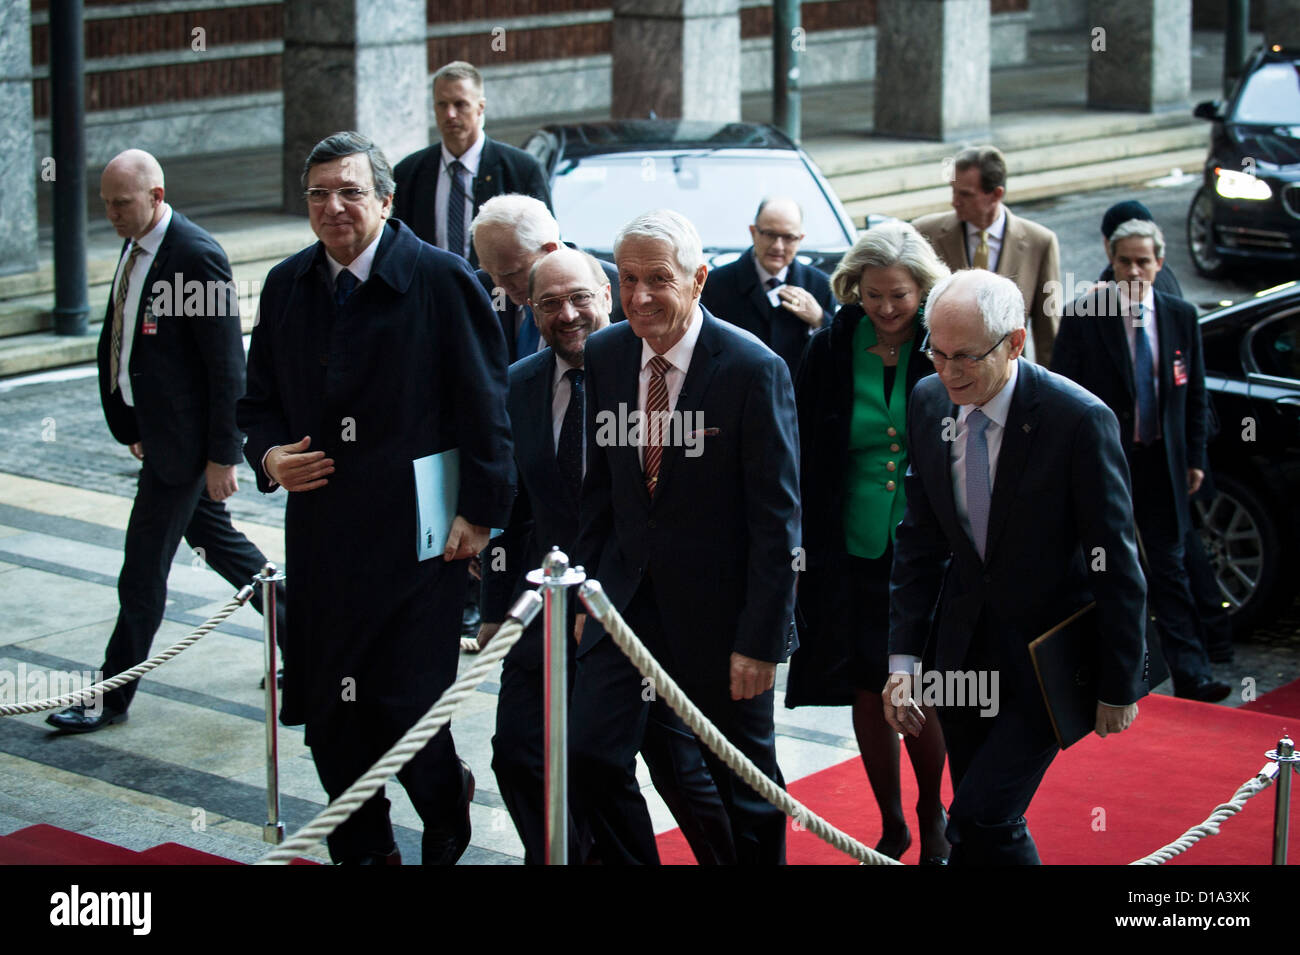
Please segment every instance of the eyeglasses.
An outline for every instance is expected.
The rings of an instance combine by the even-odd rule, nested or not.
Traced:
[[[566,295],[551,297],[532,303],[534,310],[547,317],[554,317],[561,312],[566,302],[572,304],[575,309],[580,311],[590,306],[595,298],[595,292],[591,290],[576,290]]]
[[[304,196],[308,203],[315,205],[322,205],[326,203],[331,195],[338,195],[341,201],[348,204],[352,204],[358,202],[367,194],[374,191],[375,188],[344,187],[337,189],[311,188],[304,191]]]
[[[774,242],[778,240],[782,240],[787,244],[794,244],[799,242],[804,236],[800,234],[781,233],[759,228],[756,228],[757,233],[769,241]]]
[[[994,345],[981,355],[975,356],[960,354],[949,356],[938,350],[929,347],[929,332],[922,343],[921,350],[936,367],[951,361],[959,363],[967,369],[971,369],[990,355],[1006,340],[1010,333],[1004,334]]]

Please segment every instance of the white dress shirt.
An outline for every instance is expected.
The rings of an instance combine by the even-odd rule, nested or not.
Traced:
[[[161,206],[163,213],[158,222],[146,235],[128,244],[121,257],[110,293],[110,302],[115,302],[124,267],[133,246],[139,246],[141,250],[128,277],[127,295],[124,304],[118,383],[123,401],[128,407],[135,407],[130,378],[130,358],[134,340],[136,319],[149,270],[172,219],[172,208],[165,201]],[[167,276],[169,295],[181,296],[183,289],[169,290],[175,276]]]
[[[670,362],[671,366],[664,375],[668,394],[668,409],[670,413],[675,409],[702,325],[702,311],[697,302],[689,324],[682,338],[662,356]],[[651,377],[650,361],[657,354],[649,344],[643,340],[638,390],[638,409],[644,413],[646,409],[648,388]],[[638,457],[644,467],[644,443],[638,449]],[[642,430],[643,442],[648,436],[648,424]]]
[[[989,271],[996,272],[1000,259],[1006,225],[1006,214],[1005,209],[1001,207],[998,218],[986,229],[986,241],[989,249],[988,266]],[[973,264],[976,250],[979,244],[979,228],[969,223],[964,223],[968,256],[967,261]]]
[[[1149,286],[1141,302],[1142,316],[1140,320],[1130,315],[1127,302],[1125,302],[1124,319],[1124,327],[1131,361],[1136,373],[1136,336],[1139,331],[1144,333],[1148,342],[1152,358],[1152,378],[1157,405],[1159,410],[1160,384],[1160,368],[1159,343],[1153,292]],[[1139,414],[1135,395],[1133,441],[1138,441]],[[1160,416],[1157,411],[1155,439],[1161,437]]]
[[[461,174],[465,195],[464,226],[463,233],[465,245],[464,250],[450,250],[468,259],[470,244],[470,227],[473,211],[473,181],[477,176],[486,136],[480,129],[478,139],[458,158],[452,155],[444,144],[440,146],[442,164],[435,189],[435,208],[436,246],[446,249],[447,244],[446,225],[447,207],[450,191],[451,172],[450,167],[452,162],[459,161],[468,172]]]

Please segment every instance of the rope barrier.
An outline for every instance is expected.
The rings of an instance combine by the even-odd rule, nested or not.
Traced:
[[[31,702],[0,705],[0,716],[35,713],[80,704],[105,691],[116,689],[139,678],[174,657],[195,643],[247,602],[254,592],[252,585],[246,585],[219,611],[188,635],[155,656],[128,670],[76,692],[55,698],[48,698]]]
[[[642,674],[650,680],[656,694],[680,716],[703,743],[759,795],[825,842],[868,865],[897,865],[901,863],[870,848],[830,824],[806,807],[768,777],[713,725],[653,657],[607,598],[597,582],[589,580],[582,588],[581,595],[588,609],[604,626],[608,634]]]
[[[256,864],[287,864],[331,833],[416,755],[450,720],[456,708],[490,675],[495,667],[522,635],[525,626],[516,619],[508,619],[477,658],[475,664],[442,694],[430,709],[362,776],[306,825],[283,843],[259,859]]]
[[[1203,822],[1191,828],[1176,840],[1146,856],[1128,864],[1133,865],[1161,865],[1190,848],[1206,836],[1219,834],[1221,824],[1243,809],[1247,801],[1265,790],[1275,782],[1278,771],[1278,763],[1270,763],[1252,778],[1244,783],[1227,803],[1222,804]]]

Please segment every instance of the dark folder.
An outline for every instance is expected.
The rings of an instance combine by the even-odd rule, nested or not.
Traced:
[[[1097,699],[1094,655],[1098,642],[1096,605],[1094,601],[1029,643],[1029,650],[1036,674],[1058,743],[1063,750],[1095,730]]]

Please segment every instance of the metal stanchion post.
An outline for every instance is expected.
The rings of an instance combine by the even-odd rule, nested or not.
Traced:
[[[544,587],[545,615],[544,667],[545,677],[545,724],[544,733],[545,755],[546,832],[547,836],[546,865],[567,865],[567,652],[567,588],[586,580],[582,567],[570,568],[567,556],[556,547],[544,559],[542,568],[527,573],[528,582]]]
[[[278,778],[278,705],[276,607],[275,583],[286,578],[273,563],[268,562],[254,580],[262,585],[262,607],[264,642],[264,692],[266,733],[267,821],[263,827],[263,841],[273,844],[283,843],[285,833],[280,814]]]
[[[1272,865],[1287,865],[1292,777],[1300,758],[1295,752],[1293,740],[1285,735],[1278,743],[1277,750],[1269,751],[1266,756],[1277,763],[1274,834]]]

